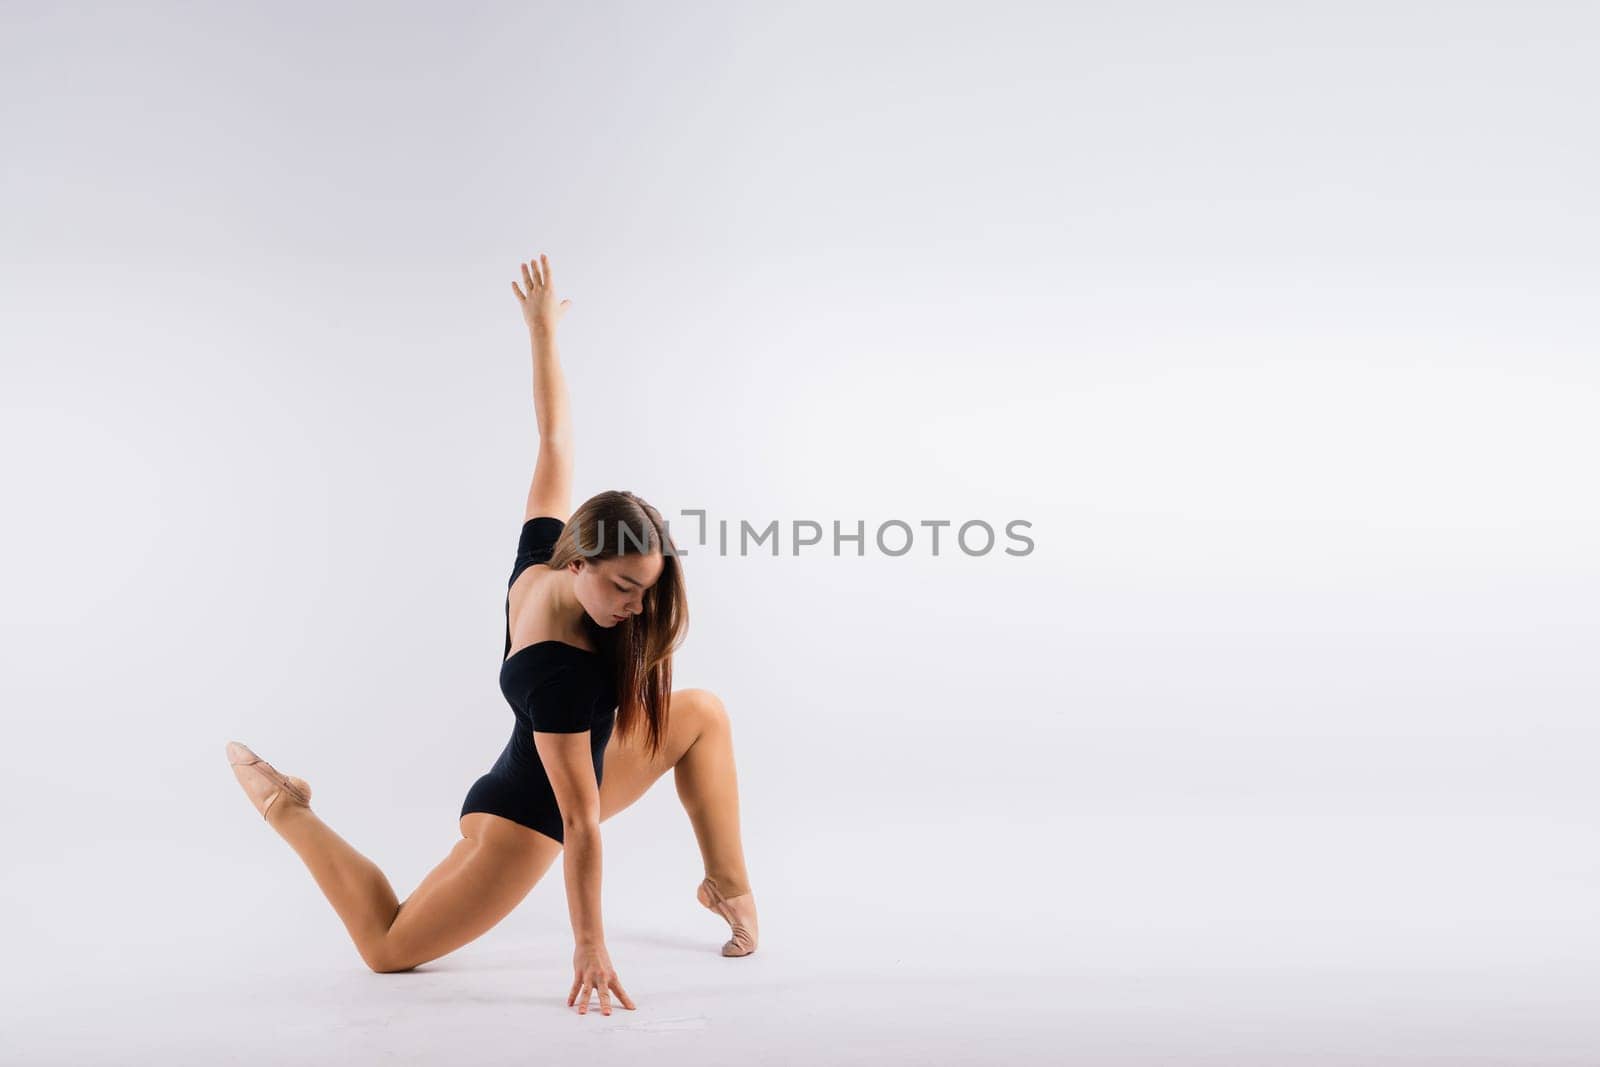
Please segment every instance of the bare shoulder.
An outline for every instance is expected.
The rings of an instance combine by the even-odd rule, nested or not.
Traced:
[[[583,636],[565,631],[550,609],[548,586],[555,574],[547,564],[530,564],[518,577],[508,592],[508,626],[513,651],[541,641],[554,640],[592,651],[591,645]]]
[[[553,573],[548,566],[542,563],[527,566],[508,590],[508,626],[514,648],[541,638],[550,627],[543,588]]]
[[[541,590],[553,573],[550,567],[545,563],[529,564],[517,577],[508,590],[508,596],[512,618],[515,623],[520,607],[541,599]]]

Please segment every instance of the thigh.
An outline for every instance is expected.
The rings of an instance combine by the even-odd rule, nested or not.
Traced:
[[[463,837],[402,904],[385,937],[381,954],[384,970],[406,970],[442,956],[476,939],[501,921],[522,901],[559,855],[562,845],[545,835],[503,817],[473,811],[460,819]]]
[[[647,755],[643,735],[624,742],[614,730],[605,750],[600,796],[600,817],[603,821],[629,806],[641,796],[668,770],[676,765],[713,716],[721,713],[721,704],[714,694],[704,689],[679,689],[672,692],[669,698],[667,738],[659,754],[652,760]]]

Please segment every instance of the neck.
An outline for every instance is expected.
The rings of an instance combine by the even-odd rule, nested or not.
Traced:
[[[549,584],[549,599],[548,604],[551,616],[569,635],[584,635],[588,628],[586,624],[587,613],[575,596],[573,588],[574,574],[563,569],[557,573]]]

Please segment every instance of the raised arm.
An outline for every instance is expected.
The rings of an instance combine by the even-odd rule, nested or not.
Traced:
[[[573,436],[567,391],[556,340],[557,326],[572,301],[556,300],[548,257],[542,253],[537,259],[521,265],[523,287],[511,282],[529,332],[532,355],[532,388],[539,439],[537,460],[526,503],[524,521],[545,514],[566,522],[572,512]]]

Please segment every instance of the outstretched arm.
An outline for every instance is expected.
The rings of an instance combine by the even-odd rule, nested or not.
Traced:
[[[548,257],[542,253],[537,259],[521,265],[523,287],[511,282],[528,328],[532,354],[532,387],[540,446],[526,504],[524,521],[545,514],[567,522],[572,510],[573,435],[566,386],[556,341],[557,324],[570,306],[571,300],[556,301]]]
[[[574,977],[567,1003],[585,1014],[593,994],[598,993],[602,1015],[610,1015],[613,991],[626,1009],[635,1010],[635,1004],[622,986],[606,946],[601,913],[602,850],[600,828],[598,788],[589,730],[570,731],[577,721],[556,721],[555,708],[567,702],[555,699],[545,706],[535,705],[533,742],[548,776],[561,813],[564,850],[563,866],[569,910],[575,942],[573,959]]]

